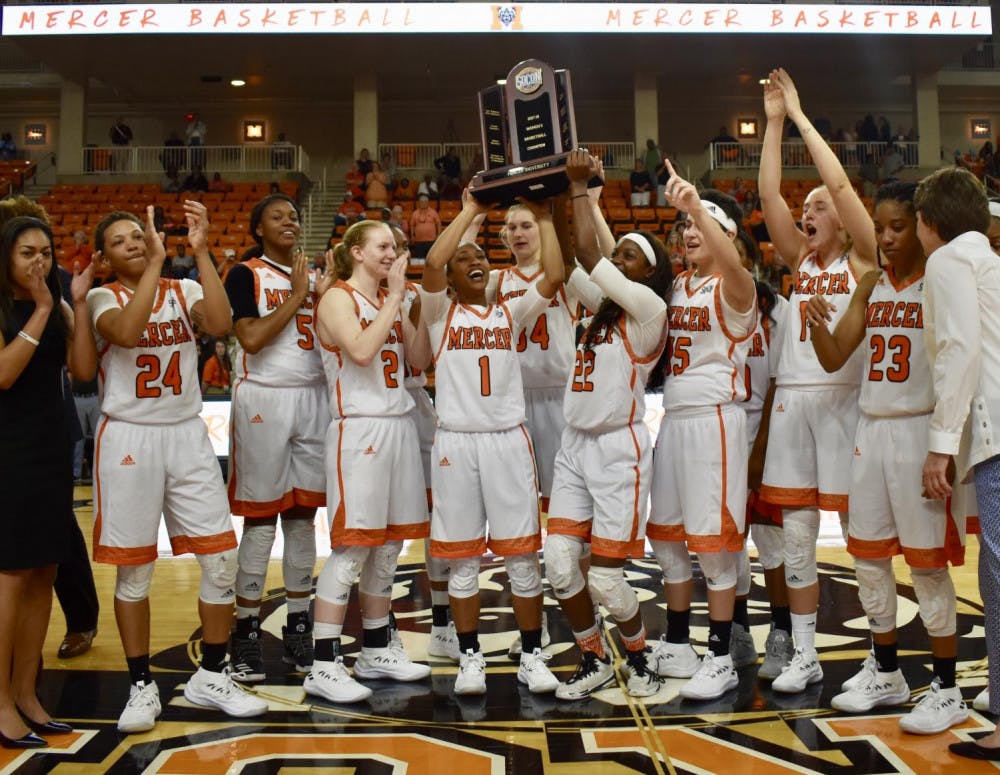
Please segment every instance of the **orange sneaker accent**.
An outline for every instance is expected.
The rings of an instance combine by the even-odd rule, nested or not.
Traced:
[[[123,457],[120,463],[121,466],[132,466],[137,465],[131,455],[127,455]]]

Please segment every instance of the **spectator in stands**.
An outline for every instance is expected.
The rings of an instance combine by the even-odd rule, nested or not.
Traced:
[[[176,176],[178,170],[186,166],[186,161],[187,153],[184,148],[184,144],[176,131],[171,131],[168,138],[164,142],[164,151],[161,155],[161,162],[165,171],[169,174],[171,168]]]
[[[212,192],[228,192],[231,188],[230,184],[223,180],[220,172],[215,172],[211,181],[207,189]]]
[[[760,209],[759,201],[759,197],[756,191],[749,187],[745,192],[741,201],[742,208],[744,215],[744,220],[747,220],[755,209]]]
[[[889,145],[883,156],[880,169],[881,180],[882,184],[894,181],[898,179],[898,174],[903,168],[903,160],[895,143]]]
[[[684,220],[679,219],[671,229],[667,236],[665,247],[671,266],[672,276],[676,277],[687,269],[686,254],[684,242]]]
[[[119,171],[125,171],[128,167],[128,153],[127,149],[133,139],[133,132],[130,126],[124,122],[123,117],[118,116],[112,125],[109,132],[111,142],[115,149],[112,162],[112,169]]]
[[[411,182],[408,177],[402,177],[399,181],[394,191],[394,201],[410,201],[415,197],[412,189]]]
[[[345,176],[345,183],[348,191],[354,199],[363,205],[365,201],[365,193],[366,179],[365,175],[361,173],[359,166],[359,162],[355,161]]]
[[[172,260],[172,273],[175,278],[180,279],[184,279],[188,278],[195,265],[195,260],[193,255],[186,253],[185,245],[183,241],[177,242],[176,252]]]
[[[449,146],[445,155],[435,159],[434,164],[439,173],[438,180],[438,187],[441,197],[448,199],[452,198],[457,199],[461,196],[462,177],[461,162],[454,146]]]
[[[879,182],[880,176],[880,170],[878,166],[875,162],[874,157],[870,150],[866,149],[863,152],[862,162],[859,169],[859,174],[862,184],[862,195],[866,197],[873,197]]]
[[[419,258],[425,258],[429,249],[441,232],[441,222],[437,211],[429,207],[429,196],[425,193],[421,193],[418,198],[418,204],[410,218],[410,244],[412,256]]]
[[[204,164],[204,152],[201,147],[205,144],[207,133],[207,127],[205,123],[197,112],[191,114],[191,117],[186,127],[185,132],[187,140],[187,145],[192,148],[191,157],[192,169],[196,166],[202,167]]]
[[[666,162],[668,156],[664,155],[660,158],[655,171],[656,191],[657,192],[656,203],[656,207],[666,207],[667,205],[665,194],[666,185],[670,178],[670,174]]]
[[[868,114],[864,118],[858,133],[859,138],[864,142],[879,142],[879,130],[872,115]]]
[[[0,135],[0,159],[5,160],[9,160],[17,158],[17,150],[10,132],[5,132]]]
[[[643,158],[636,158],[633,171],[630,175],[630,188],[631,196],[630,201],[632,207],[648,207],[650,203],[650,193],[654,186],[652,179],[646,170]]]
[[[206,361],[203,368],[201,385],[202,393],[206,395],[224,395],[230,393],[230,376],[232,372],[232,364],[227,351],[226,342],[224,338],[215,339],[213,354]]]
[[[66,252],[59,262],[61,267],[72,274],[75,270],[82,272],[91,264],[93,251],[88,242],[88,238],[86,232],[82,230],[76,230],[73,235],[74,244]]]
[[[388,203],[388,176],[382,169],[378,162],[372,162],[372,169],[366,176],[366,186],[365,190],[366,200],[366,205],[369,209],[384,208]]]
[[[878,123],[879,137],[879,141],[883,143],[890,143],[892,140],[892,131],[891,126],[888,120],[885,116],[880,116]]]
[[[203,192],[208,191],[209,185],[208,181],[203,172],[202,167],[198,164],[193,164],[191,172],[184,180],[182,187],[183,191],[199,191]]]
[[[367,176],[368,173],[372,171],[372,167],[373,161],[371,160],[369,150],[366,148],[362,148],[359,154],[359,157],[356,161],[359,171],[363,176]]]
[[[747,189],[745,181],[741,177],[737,176],[734,180],[732,188],[727,193],[731,196],[742,206],[747,193]]]
[[[181,189],[181,182],[179,178],[179,173],[176,167],[172,166],[167,169],[161,184],[161,189],[163,193],[178,193]]]
[[[334,226],[348,226],[363,218],[364,214],[364,209],[360,203],[355,200],[350,191],[346,191],[344,195],[344,200],[334,218]]]
[[[738,139],[734,137],[730,134],[725,126],[719,126],[718,134],[709,141],[710,144],[719,143],[739,143]]]
[[[424,177],[423,181],[419,185],[417,191],[418,199],[421,195],[425,195],[429,198],[439,199],[439,190],[437,182],[433,180],[431,175],[428,172]]]
[[[217,264],[217,270],[220,277],[224,282],[230,270],[238,263],[235,250],[231,248],[226,248],[223,254],[223,258],[222,262]]]
[[[293,169],[294,163],[294,147],[292,143],[287,140],[284,132],[280,132],[277,136],[272,153],[272,169],[284,168],[289,170]]]
[[[646,150],[644,156],[644,167],[651,180],[655,181],[657,176],[657,170],[662,160],[663,155],[655,140],[649,137],[646,142]]]
[[[389,220],[390,226],[400,229],[406,238],[409,239],[409,220],[405,217],[403,209],[398,203],[392,207],[391,216]]]
[[[391,194],[399,183],[398,169],[391,153],[387,151],[382,153],[380,163],[382,170],[387,175],[387,186]]]

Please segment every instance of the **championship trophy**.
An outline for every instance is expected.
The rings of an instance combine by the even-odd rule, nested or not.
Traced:
[[[565,173],[566,155],[577,147],[576,131],[570,74],[568,70],[553,70],[551,66],[539,60],[529,59],[519,63],[510,72],[504,85],[496,85],[478,92],[478,102],[482,135],[483,157],[486,168],[472,178],[469,191],[481,203],[508,206],[520,199],[542,200],[564,192],[570,183]]]

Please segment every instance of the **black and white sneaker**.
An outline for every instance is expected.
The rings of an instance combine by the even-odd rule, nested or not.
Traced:
[[[250,617],[250,626],[248,635],[244,636],[235,633],[232,638],[231,657],[231,672],[233,680],[246,683],[260,682],[265,680],[266,676],[263,667],[263,660],[260,623],[259,617]]]
[[[314,659],[314,647],[312,631],[312,627],[307,613],[297,619],[291,627],[282,626],[282,637],[284,651],[282,661],[286,664],[294,666],[298,672],[310,672]]]
[[[595,691],[615,681],[614,669],[610,657],[600,658],[594,652],[586,651],[582,653],[580,664],[572,676],[564,683],[560,683],[555,690],[555,696],[560,699],[569,700],[575,700],[590,696]]]
[[[662,685],[662,679],[654,670],[649,667],[648,656],[652,650],[649,645],[643,651],[627,652],[627,662],[630,675],[627,682],[626,688],[629,695],[635,697],[645,697],[656,693]]]

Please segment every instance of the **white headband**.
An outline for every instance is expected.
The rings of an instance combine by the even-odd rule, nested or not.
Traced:
[[[727,232],[738,232],[736,223],[715,203],[707,200],[700,200],[703,207],[713,219],[723,226]]]
[[[618,249],[625,240],[632,241],[643,253],[650,265],[654,267],[657,265],[656,257],[653,248],[648,241],[641,233],[633,232],[624,235],[617,241],[615,247]]]
[[[1000,218],[1000,202],[990,201],[988,205],[990,214],[993,217]]]

